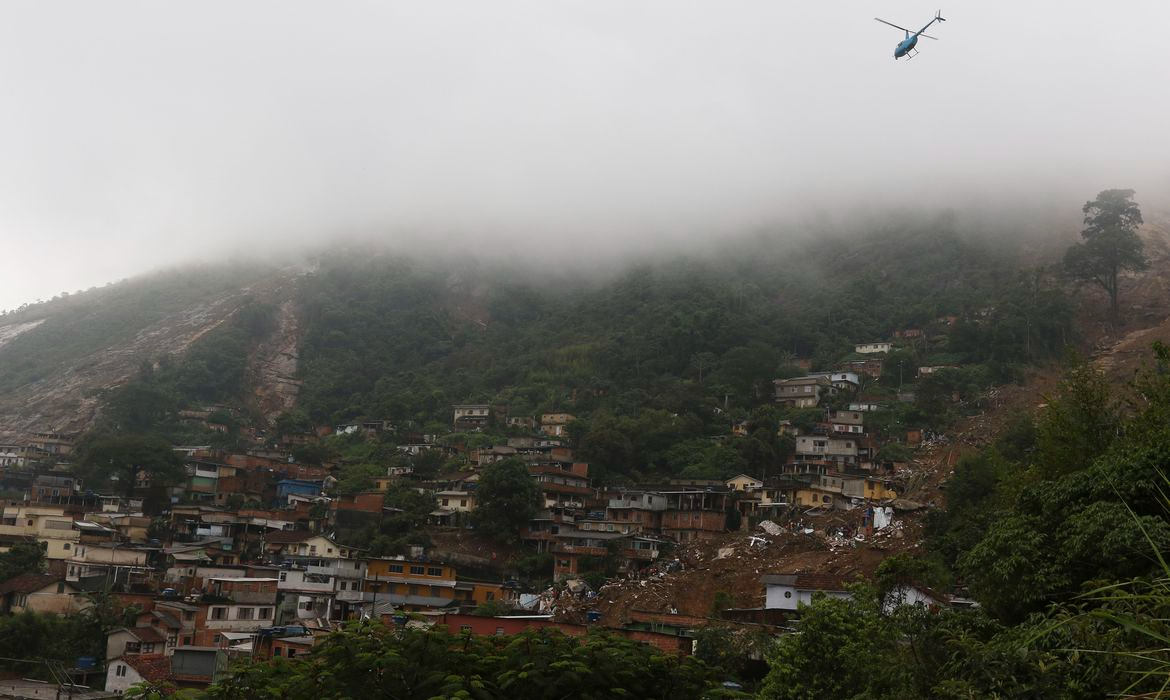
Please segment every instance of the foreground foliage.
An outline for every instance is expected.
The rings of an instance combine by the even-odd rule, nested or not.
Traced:
[[[332,636],[314,648],[308,657],[242,665],[232,676],[211,688],[206,697],[216,700],[252,700],[258,696],[291,700],[330,700],[346,698],[458,698],[526,700],[561,698],[601,699],[616,698],[699,698],[710,686],[708,669],[698,661],[680,659],[617,637],[594,633],[578,639],[555,632],[528,632],[508,637],[453,636],[441,631],[420,631],[386,627],[376,622],[362,622]]]
[[[803,610],[797,633],[784,637],[774,648],[762,698],[1053,698],[1170,697],[1170,568],[1165,555],[1170,548],[1170,373],[1170,349],[1155,344],[1158,367],[1134,380],[1123,400],[1090,365],[1075,365],[1034,425],[1025,417],[983,453],[960,461],[948,488],[947,510],[933,515],[927,530],[935,561],[888,560],[879,571],[879,592],[906,583],[933,585],[940,567],[949,567],[983,606],[976,611],[930,610],[919,607],[885,608],[878,593],[859,587],[851,600],[819,598]]]

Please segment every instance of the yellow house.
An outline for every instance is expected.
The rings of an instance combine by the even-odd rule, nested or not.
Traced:
[[[34,537],[46,547],[46,558],[53,560],[61,560],[70,559],[80,538],[80,532],[75,528],[72,516],[66,513],[64,507],[49,505],[19,505],[4,507],[0,524],[0,534],[25,538]]]
[[[287,557],[328,558],[349,558],[357,553],[356,549],[342,545],[327,537],[307,531],[286,531],[267,532],[263,537],[266,551],[271,554]]]
[[[864,489],[864,498],[872,500],[890,500],[898,498],[898,493],[888,486],[885,482],[875,479],[866,479]]]
[[[813,485],[796,489],[794,496],[794,501],[797,506],[834,508],[842,501],[840,491]]]
[[[551,437],[559,437],[566,434],[567,425],[575,420],[575,416],[567,413],[559,412],[557,413],[546,413],[541,416],[541,420],[540,431],[544,434]]]
[[[742,492],[754,491],[763,488],[764,483],[760,480],[745,474],[740,474],[724,482],[729,489]]]
[[[507,591],[500,584],[474,581],[459,581],[456,586],[456,591],[460,600],[468,604],[481,605],[493,602],[503,602],[507,597]]]
[[[378,600],[387,600],[397,607],[409,610],[437,609],[457,605],[478,605],[489,602],[505,600],[507,590],[499,584],[474,581],[457,581],[455,567],[435,562],[425,562],[402,559],[372,559],[368,561],[364,590],[375,594]]]

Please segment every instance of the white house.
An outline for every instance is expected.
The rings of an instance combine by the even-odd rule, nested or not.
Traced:
[[[834,388],[845,391],[852,391],[857,389],[860,385],[860,378],[858,373],[850,371],[836,371],[832,372],[820,372],[810,373],[807,377],[825,377]]]
[[[863,354],[888,353],[892,348],[892,344],[888,342],[874,342],[855,345],[854,353]]]
[[[883,602],[883,611],[888,614],[898,607],[905,605],[915,605],[930,608],[938,608],[947,606],[946,597],[922,587],[903,584],[890,591]]]
[[[811,436],[797,436],[795,447],[795,461],[799,462],[827,460],[849,464],[857,462],[858,453],[858,443],[856,439],[847,437],[830,437],[810,435]]]
[[[171,657],[156,655],[143,655],[141,656],[126,656],[115,659],[108,663],[105,687],[106,691],[121,695],[132,686],[145,682],[157,683],[171,679]]]
[[[814,594],[823,594],[832,598],[845,599],[851,598],[851,593],[845,589],[845,581],[839,577],[826,575],[794,573],[795,574],[774,574],[764,575],[761,579],[765,586],[765,608],[795,611],[801,605],[807,605],[811,603]]]

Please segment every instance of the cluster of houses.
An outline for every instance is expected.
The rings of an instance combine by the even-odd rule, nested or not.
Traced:
[[[478,450],[413,433],[396,448],[409,456],[437,450],[466,464],[462,471],[423,478],[407,466],[389,467],[366,491],[336,495],[337,464],[297,464],[286,451],[260,447],[239,452],[180,445],[187,478],[180,484],[153,485],[142,475],[135,499],[87,491],[67,466],[76,436],[42,432],[23,444],[0,445],[0,487],[23,496],[5,501],[0,526],[0,552],[24,542],[39,542],[48,561],[47,570],[0,581],[0,613],[75,614],[93,605],[87,592],[111,590],[123,606],[136,612],[133,624],[110,633],[106,651],[106,689],[115,694],[142,680],[166,680],[183,685],[203,685],[222,675],[230,656],[295,657],[346,619],[376,618],[399,624],[435,624],[456,631],[497,634],[555,624],[542,616],[478,617],[467,613],[485,604],[521,605],[519,586],[502,567],[467,558],[460,561],[415,547],[409,556],[372,557],[339,533],[360,531],[397,512],[384,504],[387,491],[405,486],[435,499],[428,526],[465,528],[479,503],[476,490],[484,467],[505,458],[523,461],[539,493],[538,511],[518,535],[531,550],[552,555],[554,581],[572,580],[600,565],[626,573],[657,566],[672,547],[727,531],[730,522],[749,524],[813,512],[879,507],[899,497],[898,465],[879,458],[880,443],[867,428],[867,414],[882,407],[857,395],[863,377],[880,377],[889,342],[858,344],[855,355],[834,370],[774,381],[778,406],[823,411],[811,427],[782,420],[775,430],[793,440],[792,456],[772,474],[739,475],[727,480],[670,480],[625,488],[596,486],[565,440],[574,416],[560,411],[536,416],[510,416],[506,408],[483,404],[454,405],[451,424],[457,433],[503,425],[515,436]],[[802,574],[765,575],[766,609],[793,610],[814,591],[845,595],[842,583]],[[687,654],[696,621],[632,620],[622,633]],[[338,426],[280,440],[284,448],[313,441],[328,433],[375,435],[392,427],[385,420]],[[168,505],[159,512],[144,513],[144,498]],[[746,435],[746,424],[736,424],[731,432]]]
[[[229,657],[242,654],[260,658],[301,653],[344,620],[413,612],[434,613],[467,611],[496,600],[509,605],[516,598],[516,586],[488,578],[466,577],[455,565],[431,560],[418,550],[412,556],[374,558],[319,531],[331,515],[290,494],[285,507],[227,508],[210,502],[175,504],[162,515],[144,515],[141,500],[89,494],[72,477],[54,474],[34,475],[21,500],[4,504],[0,533],[0,552],[23,543],[39,543],[47,560],[47,571],[26,573],[0,583],[0,613],[13,614],[28,611],[54,615],[73,615],[94,605],[90,592],[109,592],[124,610],[134,611],[133,624],[109,633],[106,651],[106,691],[121,692],[138,681],[163,679],[183,685],[206,685],[225,669]],[[204,460],[188,463],[190,486]]]

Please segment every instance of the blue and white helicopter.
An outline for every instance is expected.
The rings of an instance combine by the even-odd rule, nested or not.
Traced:
[[[894,54],[895,59],[899,59],[905,55],[912,59],[918,52],[916,46],[919,36],[937,40],[937,38],[922,33],[936,22],[942,22],[947,20],[941,17],[940,10],[933,19],[921,29],[916,32],[912,31],[876,17],[874,19],[889,26],[896,28],[905,32],[905,38],[896,47]]]

